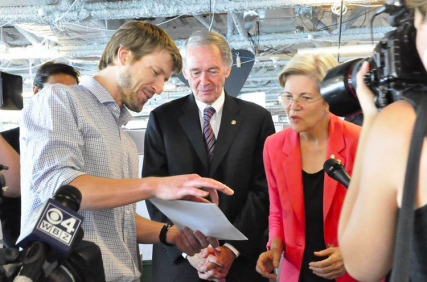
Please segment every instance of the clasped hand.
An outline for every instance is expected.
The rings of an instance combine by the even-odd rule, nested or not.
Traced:
[[[193,256],[189,256],[187,257],[191,265],[196,268],[198,272],[199,278],[211,281],[220,282],[226,281],[226,277],[236,257],[234,253],[228,248],[224,246],[216,247],[210,246],[204,249],[200,253]]]
[[[345,274],[346,272],[340,250],[338,247],[330,247],[326,249],[318,252],[314,252],[315,255],[319,257],[323,257],[327,256],[327,258],[323,260],[309,263],[309,268],[318,276],[328,279],[334,279],[341,276]]]
[[[214,248],[219,246],[218,240],[212,237],[207,237],[201,232],[197,230],[193,232],[192,230],[187,227],[183,227],[180,232],[175,225],[169,228],[166,239],[168,243],[175,244],[177,248],[181,250],[182,252],[187,253],[190,257],[198,253],[203,249],[204,249],[210,245],[214,247]]]

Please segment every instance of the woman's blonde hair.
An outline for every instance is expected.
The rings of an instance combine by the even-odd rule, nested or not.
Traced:
[[[406,5],[407,3],[408,8],[413,9],[417,9],[420,11],[424,18],[426,17],[427,13],[427,0],[407,0]]]
[[[324,53],[320,53],[318,54],[298,54],[293,57],[287,64],[282,71],[279,76],[279,82],[282,87],[284,87],[286,83],[287,77],[291,75],[306,75],[311,77],[316,80],[320,87],[320,83],[326,75],[327,71],[337,65],[339,65],[337,61],[332,55]]]

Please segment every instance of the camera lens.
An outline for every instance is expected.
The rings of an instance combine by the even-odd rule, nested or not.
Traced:
[[[359,113],[361,110],[356,94],[356,75],[363,62],[363,59],[355,59],[342,64],[329,70],[321,84],[320,92],[324,100],[329,104],[330,110],[333,114],[340,116],[347,116]]]

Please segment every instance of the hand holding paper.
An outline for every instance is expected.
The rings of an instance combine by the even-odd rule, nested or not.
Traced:
[[[249,239],[231,224],[221,210],[215,204],[201,203],[180,200],[172,201],[166,201],[158,199],[150,199],[151,202],[177,226],[179,230],[186,226],[193,230],[199,230],[206,236],[214,237],[220,240],[247,240]]]

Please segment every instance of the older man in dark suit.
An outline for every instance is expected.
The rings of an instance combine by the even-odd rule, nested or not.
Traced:
[[[206,248],[201,254],[190,257],[183,254],[175,247],[155,244],[153,254],[153,281],[171,282],[183,281],[183,282],[204,280],[220,281],[267,281],[255,272],[256,261],[260,253],[265,250],[266,239],[264,234],[268,224],[268,192],[262,157],[265,138],[274,133],[274,125],[270,113],[260,106],[229,96],[224,90],[224,84],[231,71],[232,57],[229,45],[221,35],[208,31],[201,31],[192,35],[186,42],[181,50],[184,64],[183,73],[194,93],[165,104],[152,111],[146,132],[143,176],[166,176],[193,173],[213,178],[226,184],[235,191],[234,197],[220,197],[219,206],[232,224],[248,237],[249,241],[236,241],[224,242],[219,249]],[[155,206],[148,202],[148,210],[152,219],[161,222],[168,220]]]

